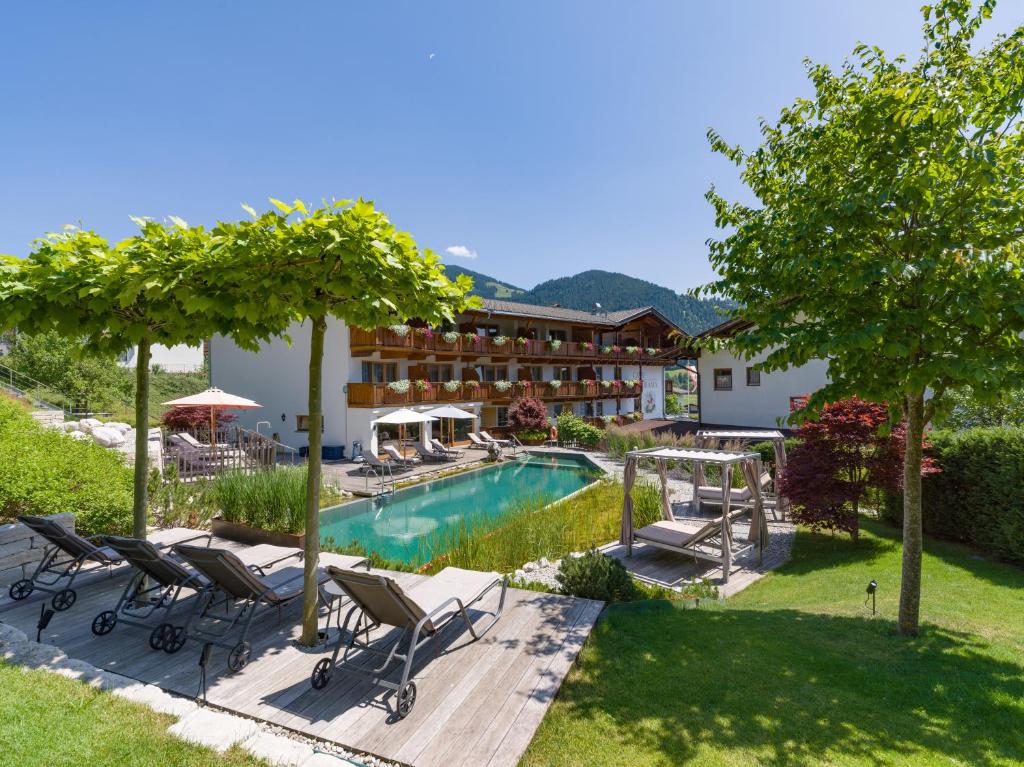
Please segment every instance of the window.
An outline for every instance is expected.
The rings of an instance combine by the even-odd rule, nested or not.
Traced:
[[[540,382],[544,380],[544,368],[541,366],[532,366],[529,368],[531,380],[536,382]]]
[[[453,380],[453,369],[451,365],[428,364],[424,366],[427,378],[431,383],[441,383]]]
[[[484,365],[478,367],[481,382],[493,382],[501,380],[508,380],[508,370],[507,366]]]
[[[362,362],[362,381],[366,383],[389,383],[397,380],[398,367],[396,363]]]
[[[572,369],[569,367],[556,367],[553,368],[555,379],[567,382],[572,381]]]
[[[604,408],[604,402],[599,400],[596,404],[596,414],[598,417],[602,417],[605,415]]]
[[[476,325],[475,331],[478,336],[485,337],[495,337],[500,335],[499,327],[496,325],[485,324],[487,325]]]
[[[612,380],[623,380],[622,366],[614,366],[614,375]]]
[[[727,391],[732,390],[732,368],[716,368],[714,371],[714,389],[717,391]]]
[[[548,340],[559,340],[565,342],[567,339],[567,332],[563,329],[552,329],[548,331]]]
[[[496,408],[496,425],[500,427],[508,426],[508,407],[500,406]]]
[[[301,432],[309,432],[309,415],[296,415],[296,431]],[[325,425],[325,419],[322,418],[321,425],[321,431],[324,431]]]
[[[760,386],[760,371],[751,367],[746,367],[746,386]]]

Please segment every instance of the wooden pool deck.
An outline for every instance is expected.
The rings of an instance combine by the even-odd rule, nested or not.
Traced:
[[[253,647],[251,664],[235,675],[226,670],[226,651],[215,647],[208,669],[207,700],[214,706],[391,761],[412,765],[480,766],[517,765],[601,611],[604,603],[510,588],[502,618],[488,634],[474,643],[455,621],[438,638],[435,649],[428,645],[421,650],[413,676],[418,686],[417,704],[405,720],[396,717],[392,693],[339,671],[326,689],[314,691],[308,682],[314,665],[326,653],[321,647],[313,651],[296,646],[301,608],[295,603],[277,615],[271,610],[254,624],[249,636]],[[119,625],[107,636],[95,637],[89,628],[96,614],[113,607],[129,572],[122,566],[110,577],[104,574],[77,580],[78,601],[69,611],[57,614],[42,635],[42,641],[59,647],[68,655],[99,667],[189,697],[197,696],[200,645],[193,640],[175,655],[149,649],[147,630]],[[0,601],[0,619],[34,637],[41,604],[46,596],[36,593],[23,602]],[[392,572],[388,574],[407,588],[427,576]],[[481,611],[495,608],[499,596],[496,590],[480,605]],[[333,555],[323,554],[320,564],[329,564]]]

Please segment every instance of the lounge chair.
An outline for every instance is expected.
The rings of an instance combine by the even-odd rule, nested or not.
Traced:
[[[437,438],[431,438],[430,442],[435,451],[444,455],[450,458],[456,458],[461,457],[463,451],[452,448],[445,447]]]
[[[698,512],[702,505],[722,506],[722,488],[718,486],[699,485],[696,492],[696,497]],[[730,488],[730,504],[749,505],[753,497],[753,493],[749,487],[745,486],[741,488]],[[770,473],[764,472],[760,475],[759,484],[763,495],[770,486],[772,481]]]
[[[23,600],[37,590],[52,594],[51,604],[55,611],[68,610],[76,602],[77,594],[72,585],[79,574],[90,572],[120,564],[123,560],[118,553],[102,543],[98,536],[85,538],[69,530],[55,520],[46,517],[26,515],[17,518],[20,522],[47,541],[42,557],[31,576],[17,581],[10,586],[8,593],[13,600]],[[88,569],[83,570],[83,566],[92,564]]]
[[[388,445],[383,448],[385,452],[393,462],[400,466],[411,467],[415,466],[421,463],[421,459],[417,457],[407,458],[402,455],[393,445]]]
[[[185,627],[171,623],[171,617],[183,591],[200,592],[210,587],[209,579],[188,567],[150,541],[128,537],[106,536],[103,541],[137,572],[126,586],[113,609],[100,612],[92,622],[92,632],[99,636],[110,633],[118,623],[150,629],[149,644],[152,649],[174,653],[185,644]],[[251,570],[261,572],[277,563],[296,556],[296,549],[265,544],[245,548],[237,552],[239,559]],[[213,537],[208,534],[192,535],[189,541],[205,538],[208,548]],[[159,622],[151,618],[159,613],[163,613]]]
[[[347,614],[331,657],[319,660],[311,676],[312,687],[319,690],[327,686],[337,667],[371,678],[373,683],[398,692],[397,714],[403,719],[412,711],[416,698],[416,685],[410,678],[416,652],[428,641],[437,637],[443,628],[460,616],[474,641],[482,637],[501,618],[509,580],[493,572],[479,572],[448,567],[406,592],[392,579],[382,575],[328,566],[328,575],[340,589],[350,597],[354,604]],[[501,588],[499,603],[493,617],[484,627],[477,630],[466,611],[500,584]],[[349,660],[353,650],[368,657],[374,655],[384,658],[379,666],[372,667]],[[400,682],[396,683],[384,679],[394,662],[404,663]],[[399,629],[398,636],[389,630],[371,644],[370,632],[383,626]],[[358,614],[340,662],[339,656],[352,616]],[[405,653],[399,652],[405,639]]]
[[[369,450],[364,449],[361,453],[363,460],[361,464],[360,469],[363,473],[367,473],[372,470],[379,475],[386,475],[390,476],[395,470],[400,470],[407,467],[394,464],[391,460],[381,460],[376,454]]]
[[[201,442],[187,432],[178,432],[170,435],[169,439],[174,444],[190,448],[196,450],[202,450],[209,451],[211,446],[209,444]]]
[[[512,444],[511,440],[507,440],[497,439],[491,436],[488,432],[481,430],[478,435],[486,441],[495,443],[502,447],[508,447]]]
[[[714,562],[724,563],[724,544],[722,540],[723,518],[718,517],[705,523],[661,520],[634,531],[633,535],[635,540],[660,548]],[[726,525],[727,534],[731,534],[731,523],[750,511],[747,509],[739,509],[730,512]],[[730,552],[732,558],[746,550],[749,546],[734,547],[730,536]]]
[[[470,442],[469,447],[477,449],[489,450],[491,443],[482,439],[480,435],[469,431],[468,435]]]
[[[449,455],[445,452],[440,452],[435,448],[429,449],[420,443],[415,443],[415,449],[422,460],[440,462],[446,462],[455,458]]]
[[[263,567],[250,567],[235,553],[226,549],[181,544],[174,546],[174,552],[210,582],[197,600],[182,633],[182,641],[191,638],[230,650],[227,663],[230,672],[238,672],[248,664],[252,647],[246,639],[255,615],[266,612],[263,608],[282,608],[301,599],[303,592],[303,568],[300,562],[268,571]],[[346,557],[346,563],[353,568],[366,561],[365,556]],[[302,549],[292,549],[290,557],[301,561]],[[318,584],[325,582],[328,577],[321,571],[318,577]],[[239,626],[237,641],[231,638]],[[214,613],[223,606],[223,615]]]

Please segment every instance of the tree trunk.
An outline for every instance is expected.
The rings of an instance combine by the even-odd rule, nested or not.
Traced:
[[[907,423],[904,468],[904,505],[902,573],[898,622],[901,634],[917,635],[919,629],[922,547],[922,517],[921,486],[922,444],[924,424],[924,395],[922,391],[907,398]]]
[[[322,316],[312,319],[311,340],[308,379],[308,412],[309,448],[305,526],[303,620],[301,643],[311,647],[317,643],[318,620],[317,611],[319,597],[317,579],[319,547],[319,531],[322,424],[321,380],[326,318]]]
[[[133,536],[142,539],[146,538],[148,503],[147,493],[149,476],[149,451],[148,446],[149,424],[149,367],[151,355],[150,343],[148,339],[144,339],[139,342],[136,360],[135,427],[136,438],[135,445],[133,518]]]

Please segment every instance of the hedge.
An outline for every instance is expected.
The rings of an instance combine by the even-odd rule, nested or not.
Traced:
[[[1024,563],[1024,428],[993,427],[953,431],[933,431],[927,437],[932,446],[927,450],[942,471],[924,476],[922,483],[922,510],[924,531],[934,536],[963,542],[1008,561]],[[897,526],[902,526],[902,495],[888,495],[883,510],[883,517]]]
[[[19,402],[0,395],[0,522],[7,522],[22,514],[47,515],[67,511],[76,514],[76,529],[87,535],[102,533],[130,533],[132,525],[133,473],[118,454],[93,443],[73,439],[60,432],[44,427],[35,421]]]

